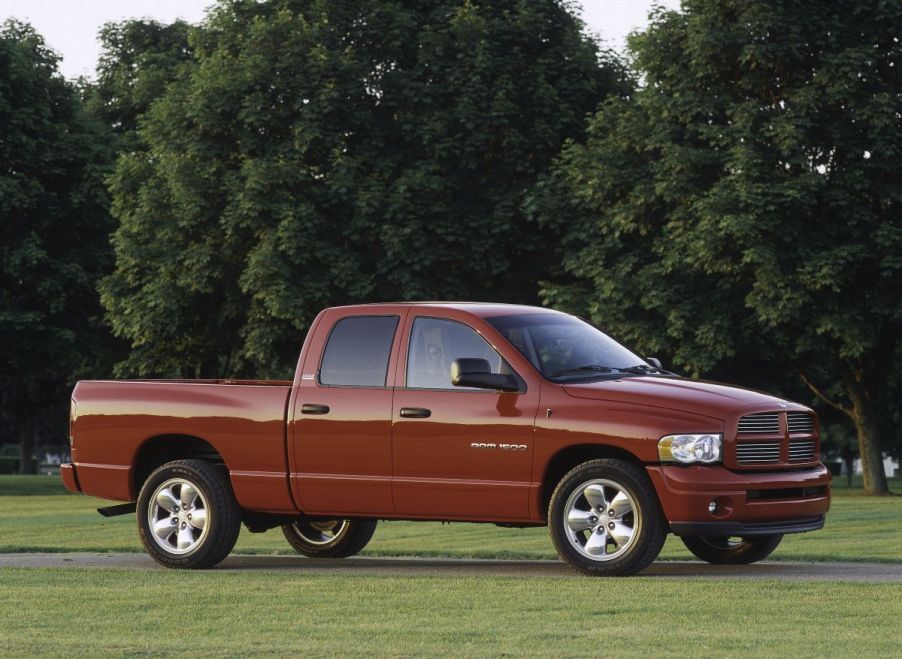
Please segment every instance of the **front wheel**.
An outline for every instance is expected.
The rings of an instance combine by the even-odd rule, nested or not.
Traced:
[[[313,558],[346,558],[357,554],[365,547],[375,532],[377,521],[365,519],[317,519],[302,518],[282,526],[283,533],[289,543],[298,553]]]
[[[626,576],[644,569],[658,556],[666,537],[666,526],[653,488],[643,470],[630,462],[614,459],[602,459],[583,463],[564,476],[551,497],[548,519],[552,540],[560,557],[576,569],[586,574],[600,576]]]
[[[781,534],[763,535],[737,537],[721,536],[681,536],[682,542],[697,558],[712,564],[749,564],[762,560],[770,555],[778,547],[783,537],[782,533]]]
[[[210,568],[221,562],[230,552],[234,546],[240,531],[240,511],[232,493],[227,476],[219,467],[197,460],[181,460],[165,464],[152,473],[142,486],[137,503],[137,518],[139,533],[143,544],[149,555],[164,566],[175,568]]]

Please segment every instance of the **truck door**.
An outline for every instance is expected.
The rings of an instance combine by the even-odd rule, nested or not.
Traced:
[[[395,340],[402,314],[342,315],[327,312],[318,324],[298,376],[297,392],[294,396],[290,443],[293,490],[306,514],[339,515],[390,514],[394,512],[391,490],[391,425],[392,389],[387,382],[396,358]]]
[[[455,319],[411,315],[401,356],[403,373],[399,378],[393,405],[393,490],[397,515],[444,519],[528,520],[533,448],[533,428],[539,395],[537,386],[519,393],[459,388],[451,385],[451,360],[458,358],[480,358],[488,360],[494,372],[512,372],[508,362],[474,329]]]

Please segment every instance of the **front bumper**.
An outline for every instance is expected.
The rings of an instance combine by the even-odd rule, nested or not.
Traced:
[[[757,535],[806,532],[822,528],[829,507],[831,474],[823,464],[814,467],[789,471],[759,472],[733,472],[721,466],[700,466],[648,465],[647,470],[656,490],[664,512],[673,532],[680,535]],[[714,513],[708,509],[712,501],[716,506]]]
[[[677,535],[696,536],[748,536],[799,533],[822,529],[826,520],[824,514],[814,517],[796,520],[788,520],[773,522],[757,522],[753,523],[731,522],[677,522],[671,523],[671,531]]]

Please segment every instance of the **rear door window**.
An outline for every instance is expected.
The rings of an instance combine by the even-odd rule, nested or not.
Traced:
[[[354,316],[341,319],[333,326],[324,351],[320,368],[319,381],[322,385],[373,387],[384,387],[386,383],[388,364],[395,333],[399,322],[399,316]]]

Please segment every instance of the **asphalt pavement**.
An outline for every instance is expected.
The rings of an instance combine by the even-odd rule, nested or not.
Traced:
[[[310,559],[298,556],[232,555],[215,569],[233,571],[264,571],[291,574],[340,574],[408,576],[470,576],[583,578],[562,562],[542,560],[503,560],[392,558]],[[658,561],[642,572],[641,577],[675,579],[815,581],[892,583],[902,583],[902,564],[821,562],[781,562],[767,561],[751,565],[719,566],[693,561]],[[151,570],[165,570],[144,553],[81,553],[20,553],[0,554],[0,567],[35,568],[69,568]]]

